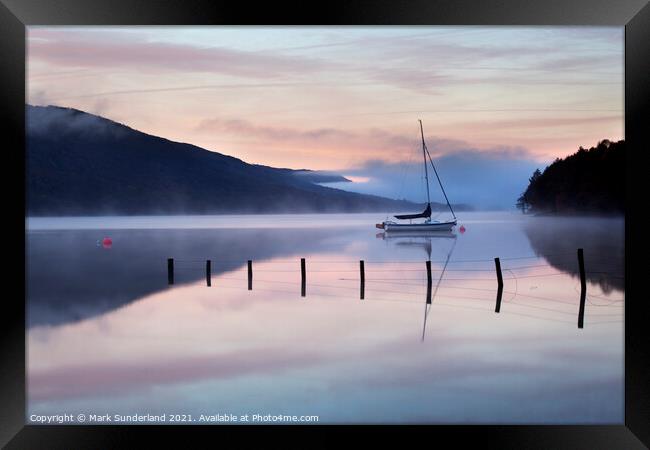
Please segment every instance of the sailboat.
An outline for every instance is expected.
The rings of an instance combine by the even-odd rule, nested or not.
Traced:
[[[457,219],[449,201],[432,159],[427,148],[424,137],[422,121],[419,120],[421,134],[427,196],[427,204],[425,210],[421,213],[398,215],[393,216],[399,220],[409,220],[409,223],[401,223],[389,220],[376,224],[377,228],[383,229],[387,232],[424,232],[451,231],[457,224]],[[453,218],[452,220],[444,222],[433,220],[431,218],[431,205],[429,184],[427,158],[432,167]],[[412,223],[413,219],[421,219],[426,219],[422,222]]]

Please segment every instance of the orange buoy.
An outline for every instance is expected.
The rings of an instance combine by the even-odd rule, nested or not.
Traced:
[[[102,246],[105,248],[110,248],[112,245],[112,239],[109,237],[105,237],[102,242]]]
[[[459,230],[461,234],[465,232],[466,230],[464,226],[462,224],[459,229]]]

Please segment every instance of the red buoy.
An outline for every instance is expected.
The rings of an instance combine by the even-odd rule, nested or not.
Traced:
[[[466,230],[464,226],[462,224],[460,228],[459,229],[459,230],[461,234],[465,232]]]
[[[102,242],[103,247],[106,248],[110,248],[112,245],[112,239],[108,237],[105,237]]]

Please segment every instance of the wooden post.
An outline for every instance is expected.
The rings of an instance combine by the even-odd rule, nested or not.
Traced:
[[[432,279],[431,266],[431,261],[427,259],[426,263],[427,277],[427,291],[426,302],[427,304],[431,304]]]
[[[503,283],[502,272],[499,258],[494,258],[497,277],[498,285],[497,297],[496,302],[495,312],[499,314],[502,299],[503,289]]]
[[[247,262],[248,266],[248,290],[252,290],[253,273],[252,268],[252,260],[248,260]]]
[[[360,299],[363,300],[365,296],[365,272],[364,261],[360,259]]]
[[[306,273],[305,258],[301,258],[301,296],[304,297],[306,296]]]
[[[580,299],[579,313],[578,322],[578,328],[583,328],[584,324],[585,303],[586,297],[586,281],[583,250],[584,249],[580,248],[577,251],[580,279],[581,286]]]
[[[168,258],[167,262],[168,274],[168,284],[173,286],[174,282],[174,262],[173,258]]]
[[[206,283],[208,287],[211,286],[211,260],[206,260]]]

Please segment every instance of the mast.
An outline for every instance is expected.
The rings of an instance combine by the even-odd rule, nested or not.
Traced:
[[[425,171],[425,175],[427,190],[427,201],[430,206],[430,196],[429,185],[428,174],[427,161],[426,146],[423,133],[422,121],[419,118],[420,130],[421,128],[422,145],[424,164]]]
[[[433,169],[443,194],[447,203],[447,205],[451,212],[454,219],[456,219],[456,217],[445,191],[432,160],[431,156],[425,143],[422,128],[422,122],[423,121],[419,120],[421,129],[423,148],[423,152],[426,152],[425,156],[428,156],[430,162]],[[428,193],[428,177],[427,179],[427,195]],[[426,157],[425,158],[425,171],[426,169]]]

